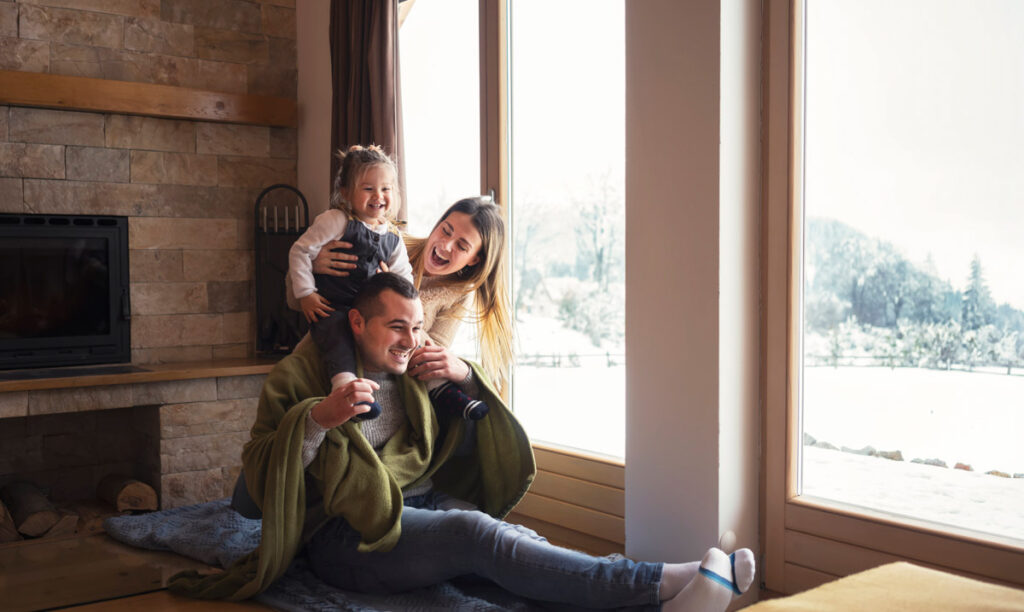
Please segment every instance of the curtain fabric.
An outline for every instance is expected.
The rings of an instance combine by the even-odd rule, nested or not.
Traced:
[[[401,195],[405,194],[398,37],[398,0],[332,0],[330,18],[330,39],[332,66],[332,147],[331,182],[337,171],[338,161],[333,154],[337,149],[354,145],[378,144],[395,160],[399,170],[398,185]],[[404,196],[396,217],[402,221],[406,220],[407,205]]]

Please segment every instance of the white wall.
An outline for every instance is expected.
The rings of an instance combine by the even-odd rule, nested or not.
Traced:
[[[626,550],[633,558],[677,561],[698,559],[727,530],[735,531],[739,546],[757,547],[759,424],[758,395],[758,156],[759,4],[750,0],[646,1],[626,3],[627,103],[626,202],[627,334]]]
[[[306,197],[309,204],[311,218],[329,207],[330,181],[331,77],[329,34],[330,3],[322,1],[296,3],[298,82],[298,188]]]

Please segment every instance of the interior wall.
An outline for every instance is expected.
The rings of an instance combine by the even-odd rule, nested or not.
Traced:
[[[329,51],[329,36],[330,2],[299,2],[296,6],[298,81],[298,188],[307,197],[311,217],[328,209],[330,196],[330,118],[332,94],[331,87],[331,67]]]

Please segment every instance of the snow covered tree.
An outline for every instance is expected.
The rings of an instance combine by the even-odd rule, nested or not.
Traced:
[[[967,287],[964,292],[961,310],[961,324],[965,330],[976,330],[992,322],[995,309],[995,305],[984,279],[980,259],[976,254],[970,265],[970,273]]]

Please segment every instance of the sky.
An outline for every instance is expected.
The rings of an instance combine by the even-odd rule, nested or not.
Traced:
[[[1017,0],[900,0],[809,0],[808,5],[805,182],[806,214],[838,219],[874,237],[894,243],[913,261],[923,263],[930,253],[940,277],[963,289],[972,257],[977,253],[994,300],[1024,309],[1024,128],[1024,2]]]

